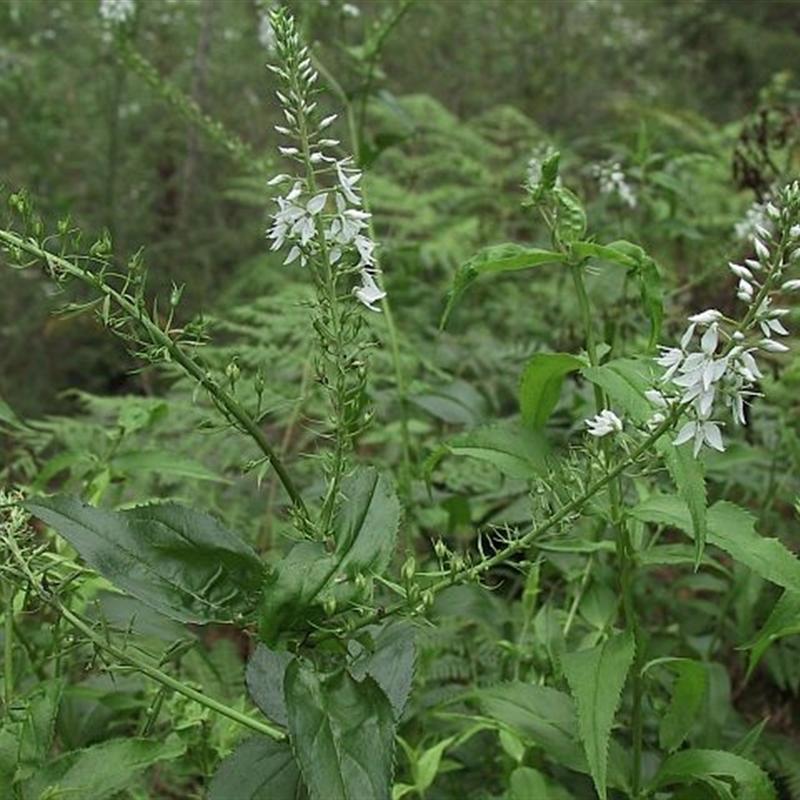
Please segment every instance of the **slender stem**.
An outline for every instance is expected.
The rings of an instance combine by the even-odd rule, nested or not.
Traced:
[[[639,798],[641,782],[643,723],[642,717],[643,683],[641,672],[642,645],[635,596],[636,565],[630,535],[623,512],[621,473],[607,483],[610,512],[610,521],[614,536],[625,628],[634,641],[634,661],[631,677],[632,700],[631,729],[633,752],[631,791],[634,798]],[[587,353],[592,366],[598,366],[597,346],[588,295],[585,285],[582,263],[571,264],[573,280],[584,325]],[[605,392],[595,383],[594,390],[597,411],[601,410],[607,406]],[[600,447],[606,459],[612,458],[612,443],[603,439]]]
[[[588,486],[583,493],[566,503],[545,520],[489,557],[474,565],[449,574],[425,588],[425,592],[435,594],[457,583],[475,582],[485,573],[506,562],[514,555],[529,548],[538,539],[580,510],[598,493],[619,477],[632,465],[651,449],[654,443],[673,427],[683,408],[678,406],[638,445],[630,451],[627,458],[623,460]],[[409,610],[409,602],[404,599],[381,610],[365,615],[352,626],[353,631],[373,624],[389,616]],[[319,638],[327,638],[330,634],[324,631]]]
[[[114,645],[92,628],[84,619],[64,605],[57,596],[44,589],[13,537],[7,537],[5,541],[16,564],[26,576],[30,585],[40,598],[58,612],[60,616],[86,637],[96,648],[111,655],[119,662],[128,666],[154,680],[166,687],[240,724],[277,741],[285,741],[286,733],[277,728],[253,718],[210,697],[185,685],[180,681],[137,656]]]
[[[4,672],[3,687],[4,707],[7,713],[13,700],[14,692],[14,666],[13,662],[14,642],[14,598],[15,594],[12,582],[3,579],[1,583],[4,603],[4,630],[3,653],[3,666]]]
[[[252,438],[267,458],[290,498],[302,527],[309,530],[313,527],[310,515],[299,491],[287,471],[282,461],[269,442],[261,428],[235,397],[221,386],[197,358],[187,353],[183,346],[172,338],[154,322],[141,304],[110,286],[99,276],[77,266],[68,260],[45,250],[37,243],[25,240],[11,232],[0,230],[0,242],[44,260],[54,270],[66,273],[81,280],[112,301],[132,320],[142,328],[154,343],[166,351],[172,361],[176,363],[208,392],[216,404]]]
[[[399,489],[403,497],[409,500],[411,488],[411,439],[409,427],[408,397],[407,384],[401,363],[399,335],[387,294],[380,303],[384,316],[399,404],[402,453],[403,462],[399,475]],[[365,120],[363,104],[367,94],[366,90],[362,95],[362,106],[361,113],[357,114],[347,93],[319,59],[315,56],[314,64],[329,86],[345,107],[351,146],[356,162],[360,164],[362,159],[363,127]],[[380,41],[381,45],[387,34],[406,12],[415,0],[405,0],[395,16],[387,26]],[[370,212],[369,193],[362,185],[362,206],[366,212]],[[369,217],[368,224],[370,239],[376,240],[373,217]]]
[[[140,658],[117,647],[98,634],[81,618],[55,599],[51,597],[46,599],[68,622],[90,640],[94,646],[111,655],[120,662],[129,666],[175,692],[208,708],[213,711],[257,732],[267,736],[276,741],[284,741],[287,734],[277,728],[257,720],[202,693],[185,685],[180,681]]]

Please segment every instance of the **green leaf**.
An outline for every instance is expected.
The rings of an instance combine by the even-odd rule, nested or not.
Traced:
[[[688,442],[676,447],[667,436],[663,436],[656,443],[656,450],[662,455],[665,464],[675,484],[678,494],[685,500],[691,518],[694,542],[694,565],[696,570],[701,562],[708,534],[708,513],[704,463],[693,456],[692,442]]]
[[[56,720],[58,715],[63,685],[62,680],[50,679],[38,685],[23,697],[16,697],[12,708],[7,709],[0,734],[0,782],[9,784],[35,775],[47,760],[53,741]],[[10,790],[7,795],[12,796]]]
[[[536,429],[544,428],[557,403],[565,375],[587,366],[585,359],[570,354],[556,353],[540,353],[534,355],[523,368],[518,396],[522,418],[525,424]]]
[[[284,692],[284,677],[286,669],[293,657],[286,651],[275,651],[260,642],[247,663],[245,678],[248,691],[252,699],[267,718],[280,725],[287,726],[288,720]]]
[[[368,574],[381,574],[389,564],[394,551],[400,519],[400,504],[391,482],[374,468],[359,468],[354,474],[341,482],[341,493],[345,499],[338,508],[333,521],[334,534],[336,543],[335,556],[338,561],[337,573],[353,578],[357,573]]]
[[[800,633],[800,592],[786,590],[773,608],[763,627],[756,637],[742,648],[750,650],[746,679],[750,678],[755,668],[771,644],[779,638]]]
[[[553,263],[564,263],[567,257],[563,254],[553,251],[524,247],[517,244],[509,243],[496,245],[484,248],[459,268],[448,296],[445,310],[440,323],[440,329],[444,328],[455,304],[468,287],[481,275],[521,270]]]
[[[355,473],[341,482],[340,489],[344,499],[334,515],[333,528],[336,543],[334,552],[330,553],[321,542],[301,542],[294,546],[283,560],[274,566],[265,584],[261,600],[259,630],[262,640],[268,645],[275,645],[282,633],[299,624],[307,631],[322,613],[325,602],[331,599],[341,606],[356,599],[359,590],[352,578],[359,574],[367,578],[384,571],[393,554],[400,520],[400,505],[391,483],[374,468],[359,468]]]
[[[643,394],[654,386],[649,372],[650,366],[646,360],[616,359],[600,366],[586,366],[581,371],[582,375],[593,384],[602,388],[617,407],[639,424],[645,423],[654,413],[653,405]]]
[[[574,800],[574,796],[564,789],[548,780],[542,773],[532,768],[520,766],[511,773],[509,787],[505,800],[533,800],[539,798],[543,800]]]
[[[555,185],[552,191],[557,203],[557,207],[555,223],[555,235],[560,242],[570,244],[582,239],[586,232],[587,220],[585,211],[578,197],[566,187]]]
[[[707,510],[708,542],[722,549],[736,560],[770,582],[795,592],[800,592],[800,560],[777,539],[761,537],[754,529],[755,517],[732,503],[720,501]],[[674,495],[654,495],[630,510],[632,516],[643,521],[673,526],[692,536],[694,528],[686,503],[682,498]]]
[[[435,417],[449,424],[460,425],[477,425],[486,419],[486,400],[471,384],[461,380],[456,380],[444,386],[408,397],[410,402],[426,411]]]
[[[145,451],[134,451],[118,454],[109,462],[109,466],[114,473],[125,475],[136,472],[155,473],[187,478],[194,480],[203,480],[227,483],[232,482],[215,473],[193,459],[176,454],[152,450]]]
[[[659,742],[662,749],[672,752],[682,745],[688,736],[706,697],[709,682],[707,669],[704,664],[688,659],[676,659],[668,662],[665,666],[677,672],[677,678],[674,685],[670,702],[659,728]]]
[[[776,796],[774,787],[767,774],[751,761],[729,752],[710,750],[692,749],[674,753],[665,760],[644,794],[650,794],[666,786],[674,784],[689,784],[708,777],[726,777],[736,782],[738,790],[736,796],[737,800],[773,800]]]
[[[414,753],[411,767],[414,780],[414,788],[421,798],[434,781],[438,773],[442,758],[445,752],[456,740],[456,736],[451,736],[424,750],[420,753]]]
[[[635,652],[633,637],[626,633],[615,636],[590,649],[564,654],[562,658],[562,667],[577,707],[579,728],[593,781],[601,800],[607,800],[607,767],[612,725],[621,700],[621,695]]]
[[[548,687],[518,682],[483,688],[475,691],[474,695],[485,715],[508,727],[528,743],[541,748],[556,762],[576,771],[587,772],[586,758],[578,741],[577,723],[573,701],[567,694]]]
[[[288,667],[285,679],[285,690],[293,748],[299,762],[302,775],[312,800],[352,800],[356,798],[387,800],[390,796],[393,762],[394,722],[391,704],[375,680],[368,676],[357,682],[345,669],[324,676],[296,659]]]
[[[186,746],[178,737],[173,735],[162,741],[133,738],[109,740],[85,749],[69,752],[42,766],[31,779],[23,784],[23,797],[33,799],[55,790],[59,796],[101,800],[112,797],[133,785],[143,770],[160,761],[173,760],[184,754]]]
[[[66,538],[90,565],[114,584],[168,617],[184,622],[203,623],[236,621],[252,612],[262,588],[265,567],[254,551],[210,516],[199,511],[173,503],[145,506],[118,512],[91,507],[71,496],[31,499],[24,506]]]
[[[302,800],[307,796],[293,752],[287,743],[257,736],[248,739],[241,743],[232,754],[225,759],[210,783],[207,800]]]
[[[269,646],[275,645],[283,632],[294,629],[298,624],[305,630],[309,630],[321,615],[323,599],[322,594],[335,573],[337,561],[321,542],[304,541],[295,545],[284,558],[273,567],[264,585],[259,612],[259,634],[263,642]]]
[[[585,258],[596,258],[626,267],[633,275],[639,284],[642,306],[650,324],[649,350],[654,348],[659,341],[663,318],[663,290],[660,273],[656,264],[641,247],[624,240],[618,240],[606,246],[588,242],[577,242],[572,246],[573,253]]]
[[[363,631],[371,638],[371,647],[362,649],[361,653],[355,658],[351,670],[354,678],[359,681],[366,673],[373,677],[390,700],[396,720],[401,717],[412,687],[415,662],[415,631],[411,624],[403,620],[388,620],[381,626],[370,626]],[[351,644],[351,650],[359,645],[354,640]]]
[[[548,446],[544,436],[539,432],[517,425],[495,425],[480,427],[455,436],[433,453],[426,465],[426,470],[429,475],[444,455],[448,454],[467,456],[491,463],[501,472],[511,478],[530,479],[547,471]]]

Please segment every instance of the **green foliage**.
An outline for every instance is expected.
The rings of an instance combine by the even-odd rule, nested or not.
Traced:
[[[595,786],[600,797],[604,800],[607,796],[607,770],[609,742],[613,721],[621,700],[621,693],[634,658],[635,642],[629,634],[620,634],[591,649],[565,654],[562,658],[562,666],[576,704],[580,733]]]
[[[267,4],[240,4],[222,19],[213,4],[146,3],[126,23],[101,22],[92,5],[32,1],[0,10],[0,147],[8,157],[0,247],[8,267],[0,298],[0,612],[3,659],[0,795],[14,797],[389,798],[766,798],[800,794],[793,707],[800,678],[797,499],[800,495],[796,357],[778,351],[794,321],[777,299],[793,291],[800,200],[778,190],[796,174],[799,96],[780,59],[797,44],[779,7],[730,8],[721,3],[462,3],[296,4],[296,29],[285,8],[272,18],[274,76],[258,75]],[[721,318],[691,323],[678,349],[705,366],[664,375],[685,317],[713,306]],[[747,190],[782,207],[743,235]],[[742,370],[738,341],[762,367],[752,382]],[[710,394],[713,413],[691,416],[701,396]],[[274,122],[287,149],[272,155]],[[272,214],[266,256],[264,208]],[[681,400],[657,402],[678,385]],[[383,313],[359,308],[366,295]]]
[[[250,617],[258,601],[264,580],[263,564],[254,551],[208,516],[193,509],[170,504],[140,507],[120,512],[105,511],[88,506],[75,498],[62,496],[28,502],[27,508],[41,519],[56,528],[95,569],[113,583],[162,613],[178,621],[200,623],[242,621]]]

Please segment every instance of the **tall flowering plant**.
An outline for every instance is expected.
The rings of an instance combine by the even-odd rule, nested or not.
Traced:
[[[727,502],[707,505],[703,468],[705,447],[724,452],[727,423],[746,424],[746,405],[757,401],[763,356],[785,352],[789,335],[783,298],[800,288],[792,272],[800,258],[800,185],[777,192],[751,242],[755,257],[730,265],[744,311],[736,318],[713,308],[691,314],[677,345],[661,346],[663,303],[659,271],[649,255],[630,241],[599,243],[590,236],[582,203],[559,179],[559,153],[549,150],[529,164],[526,206],[540,214],[551,240],[548,247],[499,244],[480,252],[459,271],[446,312],[476,277],[553,265],[569,274],[584,341],[581,353],[534,353],[519,380],[519,423],[483,426],[446,441],[427,460],[430,473],[445,456],[477,457],[529,488],[530,522],[503,530],[476,554],[462,554],[441,538],[432,545],[433,569],[418,570],[415,552],[394,570],[401,507],[390,479],[375,468],[356,465],[355,439],[369,419],[366,383],[369,319],[390,320],[357,164],[332,134],[337,117],[320,113],[320,76],[288,13],[278,10],[269,19],[281,114],[279,154],[290,167],[269,182],[277,194],[266,238],[287,269],[303,270],[315,289],[311,321],[317,336],[316,376],[329,405],[318,436],[326,478],[311,488],[299,486],[264,430],[262,409],[249,407],[235,391],[244,376],[236,361],[217,371],[199,355],[207,334],[201,325],[174,325],[180,289],[171,294],[166,320],[147,305],[141,260],[115,266],[107,238],[93,244],[89,257],[68,254],[80,241],[67,221],[47,240],[23,193],[8,198],[25,230],[0,230],[0,244],[20,270],[40,263],[56,282],[79,280],[93,292],[100,319],[146,360],[176,364],[205,392],[230,428],[250,438],[283,487],[294,528],[286,553],[269,561],[202,510],[170,502],[111,511],[65,495],[28,498],[0,492],[3,580],[9,578],[58,613],[102,657],[136,670],[163,687],[241,725],[251,733],[222,765],[209,786],[209,800],[308,797],[312,800],[388,799],[428,790],[444,752],[478,734],[496,733],[512,767],[508,796],[549,796],[544,772],[590,776],[597,797],[660,798],[674,785],[716,787],[725,798],[733,782],[758,799],[774,797],[768,776],[746,756],[697,743],[695,735],[709,668],[704,659],[666,653],[647,633],[649,569],[699,569],[712,560],[707,543],[735,561],[792,594],[752,649],[760,653],[786,629],[786,611],[798,608],[800,562],[781,543],[760,536],[747,512]],[[416,631],[406,618],[425,616],[438,595],[459,584],[478,586],[497,566],[524,573],[516,641],[503,637],[502,650],[518,652],[512,681],[471,686],[447,710],[447,722],[466,720],[465,730],[421,750],[403,741],[414,785],[394,782],[396,732],[412,689]],[[30,525],[31,513],[63,535],[91,566],[119,588],[172,619],[192,626],[216,623],[240,626],[254,641],[245,676],[253,711],[219,701],[165,671],[171,656],[147,657],[70,606],[61,589],[82,581],[86,568],[47,552]],[[608,265],[622,267],[639,290],[651,337],[648,352],[633,357],[602,337],[586,276]],[[567,614],[539,614],[539,567],[550,551],[586,561]],[[547,427],[565,377],[576,372],[591,410],[562,453],[549,442]],[[597,630],[575,637],[575,621],[598,562],[614,584]],[[102,0],[104,19],[123,33],[136,8],[132,0]],[[538,640],[548,635],[556,643],[545,670],[531,665]],[[7,594],[4,650],[13,652],[15,595]],[[44,737],[39,704],[25,725]],[[62,779],[80,772],[68,758]],[[5,680],[6,701],[13,695],[13,681]],[[694,544],[672,541],[682,531]],[[137,738],[131,758],[145,750]],[[588,605],[603,605],[600,592]]]

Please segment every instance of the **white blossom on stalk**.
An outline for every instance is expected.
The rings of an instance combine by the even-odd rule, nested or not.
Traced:
[[[283,89],[277,93],[287,125],[275,126],[278,133],[293,140],[290,145],[277,148],[282,156],[298,163],[302,167],[300,177],[283,174],[270,181],[271,185],[287,184],[290,188],[283,197],[275,198],[279,209],[272,215],[272,224],[267,233],[273,251],[290,247],[284,263],[288,265],[298,260],[303,267],[311,260],[325,260],[340,275],[360,273],[361,285],[353,289],[354,296],[370,310],[379,311],[376,303],[386,296],[378,284],[379,271],[375,258],[375,243],[370,236],[369,223],[371,215],[363,209],[359,184],[363,176],[350,156],[338,157],[331,152],[341,144],[325,132],[336,119],[335,113],[317,121],[315,96],[318,77],[307,48],[301,45],[290,16],[273,13],[270,18],[275,36],[275,50],[281,66],[269,67],[282,79]]]
[[[131,20],[135,14],[136,9],[135,0],[100,0],[99,7],[99,12],[100,16],[104,22],[110,25],[115,26],[124,24]]]
[[[596,416],[585,421],[589,433],[593,436],[600,438],[621,431],[623,427],[622,421],[615,413],[607,409],[598,413]]]
[[[636,192],[627,180],[621,165],[617,162],[605,162],[594,166],[592,171],[598,182],[600,192],[605,195],[614,196],[630,208],[635,208],[637,204]]]
[[[770,225],[756,224],[751,242],[756,257],[745,260],[744,264],[730,263],[730,270],[738,280],[737,297],[747,305],[741,320],[730,319],[714,308],[690,316],[678,347],[663,347],[655,362],[662,370],[658,388],[644,393],[655,409],[647,427],[652,428],[664,421],[669,410],[679,408],[688,418],[673,441],[677,445],[692,441],[695,458],[705,445],[719,451],[725,450],[718,415],[722,409],[728,409],[736,424],[746,425],[745,404],[757,393],[757,381],[763,377],[756,360],[758,352],[781,353],[788,351],[788,346],[774,337],[790,334],[783,321],[790,311],[774,305],[781,295],[800,288],[800,280],[784,278],[785,270],[800,260],[800,183],[794,182],[763,208]]]

